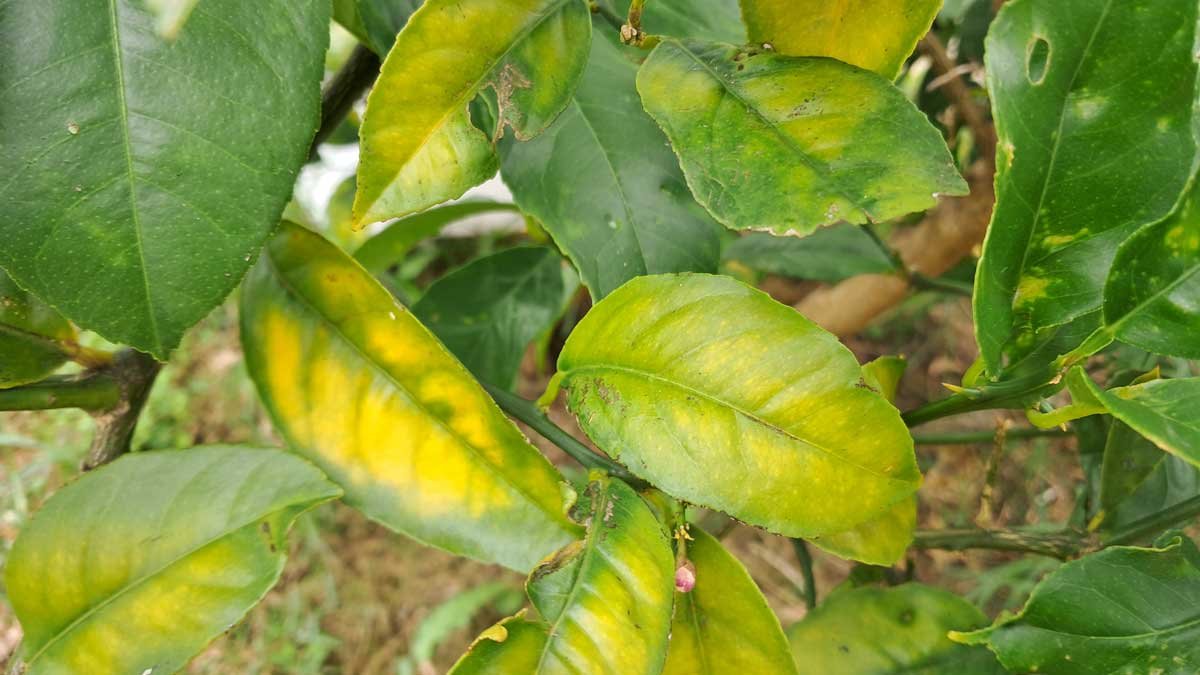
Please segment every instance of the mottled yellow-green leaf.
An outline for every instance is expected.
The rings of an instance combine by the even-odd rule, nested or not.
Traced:
[[[917,517],[917,504],[915,499],[905,499],[896,503],[883,515],[860,524],[846,531],[808,539],[811,543],[824,550],[840,557],[880,566],[891,566],[901,560],[912,541]]]
[[[53,372],[67,360],[69,349],[76,339],[76,332],[73,326],[53,308],[19,287],[0,269],[0,388],[11,387],[39,380]]]
[[[943,590],[918,584],[906,584],[887,589],[869,587],[836,590],[814,611],[789,629],[789,639],[801,675],[895,675],[919,673],[923,675],[1000,675],[1006,672],[986,649],[965,647],[952,642],[946,634],[951,630],[970,630],[986,624],[985,615],[966,601]]]
[[[686,542],[688,559],[695,567],[696,583],[692,591],[685,593],[676,592],[675,610],[667,659],[662,675],[795,675],[796,669],[789,647],[778,620],[755,583],[740,562],[723,548],[719,541],[694,525],[690,530],[691,540]]]
[[[20,657],[25,675],[137,675],[175,672],[208,643],[236,623],[276,583],[285,561],[287,529],[301,512],[338,496],[341,491],[308,462],[278,450],[212,446],[176,451],[134,453],[85,475],[58,491],[24,528],[13,546],[5,571],[6,592],[25,633]]]
[[[318,235],[285,222],[245,282],[242,294],[242,340],[248,368],[278,429],[294,450],[314,461],[347,490],[346,501],[383,524],[426,543],[457,553],[527,571],[546,555],[579,536],[579,529],[564,513],[559,474],[522,435],[446,348],[358,264]]]
[[[733,229],[765,229],[780,234],[808,234],[820,226],[842,221],[857,223],[886,220],[935,205],[937,194],[965,194],[968,188],[956,169],[939,132],[889,81],[875,74],[828,58],[788,57],[766,50],[693,40],[669,39],[657,46],[641,68],[636,82],[644,107],[668,135],[694,196],[722,223]]]
[[[894,403],[899,384],[907,368],[907,362],[905,358],[900,356],[882,356],[862,366],[865,381],[889,401]]]
[[[379,79],[370,94],[361,134],[361,164],[353,213],[357,226],[408,214],[461,195],[465,190],[491,177],[499,166],[489,137],[471,124],[467,106],[485,87],[492,87],[498,101],[500,124],[510,126],[518,138],[530,138],[546,128],[568,103],[586,64],[591,34],[590,12],[584,0],[428,0],[410,17],[385,60]]]
[[[573,515],[587,526],[587,536],[557,552],[532,571],[526,589],[542,620],[534,624],[518,616],[487,629],[450,673],[454,675],[557,675],[561,674],[616,675],[660,673],[666,656],[672,615],[674,558],[666,532],[645,501],[622,481],[594,474]]]
[[[780,53],[796,56],[826,56],[872,71],[894,80],[919,40],[929,29],[942,4],[942,0],[751,0],[741,0],[742,13],[752,44],[768,43]]]
[[[662,490],[688,502],[724,511],[746,522],[791,536],[811,537],[843,531],[884,514],[895,503],[912,495],[920,482],[911,438],[895,407],[867,385],[855,357],[831,334],[759,291],[727,277],[698,274],[639,276],[594,306],[567,340],[558,362],[559,378],[583,430],[601,449]]]

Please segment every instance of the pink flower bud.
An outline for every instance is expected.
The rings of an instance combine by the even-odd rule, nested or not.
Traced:
[[[694,589],[696,582],[696,575],[694,567],[690,561],[686,561],[676,569],[674,580],[676,592],[687,593]]]

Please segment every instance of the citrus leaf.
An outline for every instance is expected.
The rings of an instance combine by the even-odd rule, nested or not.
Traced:
[[[1195,672],[1200,656],[1196,635],[1200,619],[1200,553],[1191,541],[1177,535],[1158,548],[1112,547],[1063,565],[1039,582],[1024,609],[1017,616],[1003,617],[992,627],[952,637],[968,644],[986,644],[1009,670],[1057,675],[1074,675],[1082,673],[1176,673]]]
[[[893,504],[912,495],[920,482],[911,439],[896,409],[864,383],[859,363],[835,337],[763,293],[727,277],[696,274],[639,276],[594,306],[570,335],[558,360],[558,377],[582,429],[601,449],[662,490],[688,502],[724,511],[746,522],[790,536],[808,537],[842,531],[885,513]]]
[[[823,550],[843,558],[880,566],[893,566],[902,559],[913,539],[917,518],[917,503],[915,498],[901,500],[893,505],[883,514],[845,531],[822,536],[810,537],[808,541]]]
[[[1105,446],[1101,470],[1099,500],[1104,513],[1100,525],[1103,529],[1112,531],[1200,494],[1200,471],[1182,459],[1165,452],[1122,422],[1112,421]]]
[[[663,675],[724,675],[728,673],[760,673],[766,675],[795,675],[796,667],[778,619],[757,586],[741,563],[723,548],[720,542],[694,525],[690,530],[692,540],[687,542],[688,560],[695,566],[696,586],[688,593],[676,592],[670,644]]]
[[[767,229],[779,234],[808,234],[820,226],[843,220],[854,223],[885,220],[935,205],[935,193],[966,194],[967,184],[957,173],[941,135],[901,92],[880,76],[827,58],[788,57],[762,50],[701,41],[667,39],[657,46],[641,68],[636,81],[644,107],[668,135],[695,197],[721,222],[732,229]]]
[[[277,582],[286,556],[286,534],[296,516],[312,507],[338,497],[341,491],[308,462],[276,450],[213,446],[190,449],[129,454],[84,476],[56,492],[21,532],[7,561],[5,588],[24,632],[21,672],[33,675],[56,673],[125,673],[174,672],[236,622]]]
[[[895,79],[919,40],[929,29],[942,4],[942,0],[902,0],[882,3],[871,0],[741,0],[742,11],[752,44],[768,43],[779,53],[796,56],[826,56],[875,72],[889,79]]]
[[[1196,300],[1200,295],[1200,191],[1194,183],[1170,217],[1140,230],[1121,245],[1118,250],[1104,290],[1103,313],[1105,329],[1121,341],[1152,352],[1200,360],[1200,308]]]
[[[966,601],[941,589],[911,583],[887,589],[868,587],[837,590],[809,615],[789,629],[789,641],[802,675],[824,675],[828,673],[853,673],[857,675],[898,675],[902,673],[920,673],[924,675],[1000,675],[1005,672],[990,653],[980,648],[974,649],[953,643],[946,635],[949,630],[968,630],[986,623],[985,615]]]
[[[361,163],[353,212],[357,226],[405,215],[455,197],[494,175],[498,165],[488,137],[472,125],[467,106],[485,87],[493,87],[499,101],[500,124],[511,126],[518,138],[530,138],[543,131],[566,106],[586,63],[592,27],[588,7],[584,0],[427,0],[408,20],[387,57],[369,98],[361,134]]]
[[[74,344],[77,336],[74,327],[56,311],[31,294],[22,290],[4,272],[0,270],[0,388],[7,388],[40,380],[54,371],[69,358],[69,346]]]
[[[1107,411],[1161,448],[1195,465],[1200,466],[1200,378],[1160,379],[1134,385],[1105,390],[1098,386],[1078,367],[1070,372],[1080,374],[1075,380],[1078,384],[1070,390],[1075,399],[1093,397],[1100,408],[1099,412]]]
[[[397,35],[404,26],[409,18],[421,5],[421,0],[333,0],[333,17],[373,51],[380,56],[386,56],[393,45]]]
[[[579,530],[563,513],[560,476],[500,411],[467,371],[421,324],[363,269],[322,237],[285,222],[244,284],[241,311],[242,338],[248,369],[277,428],[295,451],[313,460],[347,491],[345,501],[392,529],[448,551],[526,571],[546,555],[575,538]]]
[[[721,227],[693,200],[664,135],[642,108],[635,89],[636,65],[611,42],[598,34],[592,42],[590,60],[575,95],[558,120],[542,135],[528,142],[503,142],[501,173],[521,208],[537,218],[571,260],[594,299],[600,299],[631,278],[646,274],[686,271],[717,271]]]
[[[366,240],[354,253],[355,259],[372,274],[380,274],[393,265],[400,263],[408,251],[421,240],[436,234],[449,224],[472,216],[487,213],[516,211],[516,207],[511,204],[483,201],[466,201],[437,207],[398,220],[379,233]]]
[[[620,480],[594,474],[573,515],[587,526],[587,536],[557,552],[531,572],[526,589],[543,622],[533,623],[518,615],[486,630],[450,673],[454,675],[496,674],[547,675],[554,673],[581,673],[611,675],[660,672],[663,666],[671,624],[674,564],[670,543],[659,521],[640,496]]]
[[[803,238],[774,236],[767,233],[751,233],[737,240],[725,248],[722,257],[725,262],[736,262],[755,270],[799,279],[834,282],[861,274],[886,274],[895,271],[892,259],[882,251],[860,227],[843,223],[820,229]]]
[[[190,15],[198,0],[147,0],[146,4],[156,15],[155,25],[159,34],[169,39],[174,39]]]
[[[1017,0],[1005,4],[987,36],[986,67],[999,141],[996,184],[997,200],[977,276],[974,307],[977,338],[990,373],[1001,371],[1006,354],[1015,360],[1037,348],[1052,328],[1100,310],[1103,286],[1119,244],[1144,224],[1164,217],[1172,208],[1188,180],[1197,150],[1191,129],[1197,68],[1193,55],[1198,4],[1190,0],[1063,0],[1057,3]]]
[[[205,0],[197,5],[174,41],[166,41],[155,32],[154,17],[141,1],[76,2],[47,0],[5,6],[0,42],[12,46],[0,75],[4,104],[0,119],[0,142],[9,168],[0,182],[0,201],[6,208],[0,223],[0,265],[20,284],[82,327],[163,358],[178,344],[185,330],[209,313],[235,287],[280,216],[318,124],[320,84],[328,38],[328,0]]]
[[[527,346],[538,336],[548,330],[561,314],[564,294],[563,263],[556,251],[542,247],[520,247],[505,250],[476,260],[438,279],[413,307],[412,311],[473,374],[482,381],[509,389],[513,386]]]

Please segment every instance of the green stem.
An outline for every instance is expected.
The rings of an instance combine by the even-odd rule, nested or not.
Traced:
[[[975,431],[914,434],[913,439],[916,445],[960,445],[980,443],[991,443],[996,435],[996,431]],[[1006,431],[1007,438],[1015,438],[1064,437],[1073,435],[1072,432],[1059,429],[1010,429]]]
[[[967,297],[973,297],[973,287],[969,284],[946,278],[938,277],[932,277],[916,272],[910,272],[909,281],[914,288],[921,290],[944,292]]]
[[[592,12],[600,16],[619,32],[624,24],[624,20],[615,12],[610,8],[605,0],[596,0],[591,3],[590,7]]]
[[[817,606],[817,590],[813,568],[813,559],[806,543],[803,539],[793,538],[792,541],[804,581],[804,597],[806,608],[811,611]]]
[[[37,383],[6,389],[0,389],[0,410],[6,411],[78,408],[90,411],[99,411],[111,408],[117,404],[121,395],[119,383],[107,375],[91,374],[82,376],[69,376],[51,377]]]
[[[947,530],[919,530],[915,532],[913,546],[919,549],[938,549],[959,551],[973,549],[984,549],[1010,551],[1048,556],[1064,560],[1069,560],[1093,548],[1092,541],[1082,534],[1069,530],[1053,533],[1038,533],[1013,530],[951,529]]]
[[[624,467],[609,459],[597,454],[556,424],[533,403],[504,389],[483,382],[484,387],[502,410],[531,428],[546,439],[560,448],[586,468],[602,470],[636,486],[646,484],[631,474]]]
[[[948,397],[927,403],[903,414],[904,421],[910,428],[945,417],[988,409],[1023,408],[1028,399],[1047,396],[1061,388],[1057,371],[1048,371],[1004,381],[987,383],[977,387],[958,391]]]
[[[373,83],[378,76],[381,65],[379,57],[367,47],[360,44],[353,51],[343,66],[332,78],[322,92],[321,113],[320,125],[311,144],[310,157],[315,156],[317,147],[327,139],[340,125],[354,104]]]
[[[1200,496],[1196,496],[1160,511],[1140,519],[1120,528],[1104,539],[1104,545],[1108,546],[1135,543],[1150,535],[1156,535],[1171,527],[1185,523],[1200,515]]]

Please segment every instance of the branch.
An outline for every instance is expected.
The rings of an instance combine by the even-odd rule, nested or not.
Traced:
[[[913,547],[919,549],[937,549],[959,551],[974,549],[984,549],[1010,551],[1048,556],[1064,560],[1071,559],[1098,547],[1092,539],[1080,533],[1068,530],[1055,533],[1037,533],[1014,530],[957,529],[943,530],[917,530],[914,535]]]
[[[120,400],[120,385],[106,374],[92,373],[79,376],[67,376],[51,377],[36,383],[7,389],[0,389],[0,411],[39,410],[78,408],[90,411],[102,411],[113,407]]]
[[[608,458],[600,456],[556,424],[533,403],[504,389],[485,383],[481,383],[503,411],[527,425],[588,469],[599,469],[623,480],[635,487],[645,486],[645,482],[633,475],[624,467]]]
[[[163,364],[148,355],[134,350],[125,350],[117,354],[112,365],[96,374],[112,378],[119,386],[119,399],[115,405],[94,415],[96,428],[88,454],[81,468],[85,471],[98,467],[129,451],[133,433],[150,390]]]
[[[959,66],[948,54],[943,44],[937,35],[931,31],[925,35],[920,42],[920,49],[933,60],[933,71],[938,74],[947,95],[972,132],[981,156],[989,158],[994,156],[997,141],[994,129],[988,120],[984,110],[974,99],[967,84],[963,80]]]
[[[913,434],[913,440],[916,445],[960,445],[980,443],[991,443],[996,435],[996,431],[992,430],[984,431],[946,432],[941,433]],[[1060,429],[1040,429],[1025,428],[1021,429],[1009,429],[1005,432],[1008,438],[1017,438],[1060,437],[1073,436],[1072,432]]]
[[[813,568],[813,559],[805,541],[799,538],[792,538],[792,543],[800,566],[804,581],[804,597],[806,608],[810,611],[816,608],[817,602],[817,590]]]
[[[367,47],[360,44],[353,51],[346,62],[327,84],[322,93],[320,126],[313,139],[310,152],[310,157],[315,155],[317,147],[327,139],[340,125],[354,104],[373,83],[378,76],[381,65],[379,57]]]

